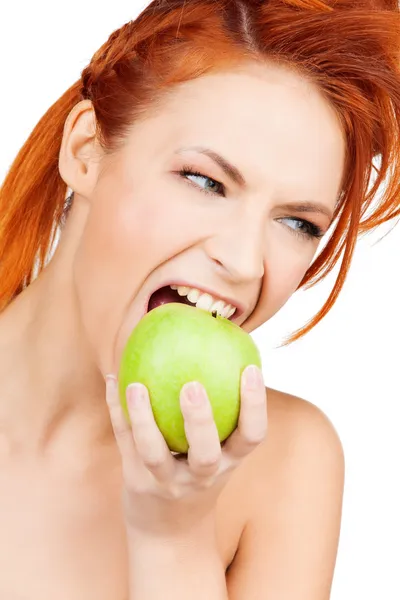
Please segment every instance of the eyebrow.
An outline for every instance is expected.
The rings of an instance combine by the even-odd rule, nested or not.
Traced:
[[[278,208],[285,210],[290,210],[299,213],[315,213],[322,214],[329,218],[330,222],[332,221],[334,216],[333,212],[327,207],[321,203],[307,202],[302,202],[300,203],[290,203],[280,204]]]
[[[216,163],[229,178],[241,187],[246,187],[246,181],[243,175],[239,169],[225,158],[216,152],[208,148],[200,146],[180,147],[176,152],[176,154],[180,154],[193,151],[207,156]],[[280,208],[284,210],[291,210],[300,213],[315,213],[322,214],[329,218],[330,222],[333,220],[333,212],[322,203],[305,201],[307,202],[284,203],[279,205]]]

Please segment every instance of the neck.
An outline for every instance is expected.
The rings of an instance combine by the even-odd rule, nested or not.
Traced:
[[[10,448],[28,449],[43,452],[56,445],[75,451],[83,444],[93,454],[93,445],[114,444],[105,397],[105,386],[104,379],[94,361],[92,349],[88,345],[81,325],[71,282],[61,275],[63,269],[52,269],[51,262],[37,279],[12,302],[0,316],[0,437],[5,438]]]

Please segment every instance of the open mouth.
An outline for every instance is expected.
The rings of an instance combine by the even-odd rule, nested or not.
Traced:
[[[155,291],[150,297],[147,310],[148,312],[164,304],[175,302],[185,304],[194,307],[209,311],[211,313],[215,312],[219,315],[230,320],[237,316],[237,308],[234,306],[217,297],[215,297],[196,288],[192,288],[172,284],[163,287]]]

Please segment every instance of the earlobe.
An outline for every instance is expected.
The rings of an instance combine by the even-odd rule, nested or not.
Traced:
[[[61,177],[68,187],[81,196],[89,198],[97,182],[99,166],[99,147],[96,137],[96,122],[95,113],[92,104],[88,99],[80,102],[72,109],[65,122],[59,157],[59,169]]]

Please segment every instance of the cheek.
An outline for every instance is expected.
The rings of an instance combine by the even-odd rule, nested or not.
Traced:
[[[199,230],[199,221],[185,214],[185,206],[178,199],[169,197],[154,187],[150,190],[137,190],[128,194],[123,190],[114,190],[112,196],[105,188],[98,192],[89,215],[81,242],[75,257],[74,270],[74,280],[83,327],[95,354],[97,363],[102,370],[114,362],[116,343],[121,346],[140,317],[143,306],[133,305],[133,301],[150,274],[162,264],[189,247],[194,242]],[[122,327],[121,340],[116,340]]]
[[[290,261],[277,260],[275,263],[269,262],[268,267],[267,296],[268,300],[266,304],[266,307],[271,316],[277,312],[287,301],[297,289],[309,266],[310,260],[300,256],[292,256]]]
[[[286,243],[277,242],[269,244],[269,249],[266,254],[265,271],[262,288],[256,311],[246,323],[244,329],[248,331],[252,331],[273,317],[285,304],[297,289],[312,261],[316,248],[310,242],[295,240],[286,239]]]

